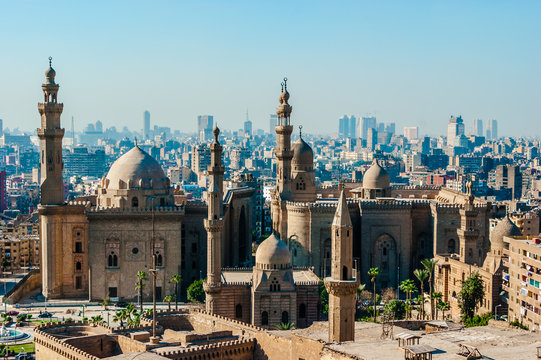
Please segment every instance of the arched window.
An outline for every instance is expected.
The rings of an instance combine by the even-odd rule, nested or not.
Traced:
[[[342,280],[347,280],[348,278],[348,270],[347,266],[343,266],[342,275]]]
[[[82,269],[82,265],[80,261],[77,261],[76,264],[76,271],[81,271]]]
[[[456,244],[454,239],[450,239],[448,242],[448,252],[449,254],[456,253]]]
[[[261,315],[262,321],[261,319],[261,324],[264,325],[268,325],[268,313],[267,311],[263,311]]]
[[[160,205],[162,208],[165,204],[165,199],[164,198],[160,198]]]
[[[137,197],[133,197],[132,200],[132,207],[138,207],[138,199]]]
[[[112,267],[113,265],[113,255],[110,254],[108,257],[108,267]]]
[[[237,304],[235,308],[235,314],[236,318],[241,319],[242,317],[242,308],[241,304]]]
[[[117,255],[113,253],[113,265],[111,266],[115,267],[118,267],[118,257]]]
[[[302,319],[306,318],[306,305],[303,303],[302,302],[299,306],[299,318],[304,318]]]
[[[282,313],[281,322],[285,324],[288,324],[289,322],[289,316],[287,311],[283,311]]]
[[[163,259],[162,255],[158,253],[156,257],[156,266],[163,266]]]

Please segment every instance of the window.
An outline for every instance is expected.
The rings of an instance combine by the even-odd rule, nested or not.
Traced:
[[[79,290],[80,289],[82,289],[82,276],[76,276],[75,281],[75,288]]]
[[[241,319],[242,317],[242,308],[241,304],[237,304],[235,308],[235,316],[237,319]]]
[[[108,289],[108,293],[109,297],[118,297],[117,288],[118,287],[109,287]]]
[[[158,252],[156,252],[156,266],[161,266],[159,267],[163,266],[163,259],[162,255]]]
[[[262,319],[261,324],[264,325],[268,325],[268,312],[264,311],[263,311],[261,315]]]
[[[132,254],[136,255],[136,253],[137,255],[139,251],[137,247],[134,247],[132,250]]]
[[[76,271],[80,272],[82,269],[82,265],[80,261],[77,261],[76,264],[75,269],[76,267]]]
[[[132,207],[138,207],[138,199],[137,197],[133,197],[132,200]]]
[[[108,267],[118,267],[118,257],[113,250],[108,257]]]
[[[75,243],[75,253],[83,253],[83,249],[82,242],[78,241],[76,242]]]
[[[161,207],[165,206],[165,199],[164,198],[160,198],[160,205]]]
[[[342,275],[342,280],[347,280],[348,278],[348,270],[347,266],[343,266]]]
[[[303,303],[301,303],[299,307],[299,318],[304,318],[302,319],[306,318],[306,305]]]
[[[448,242],[448,251],[450,254],[455,253],[456,253],[456,248],[455,241],[454,239],[450,239]]]

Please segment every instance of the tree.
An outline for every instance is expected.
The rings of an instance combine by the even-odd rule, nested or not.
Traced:
[[[326,288],[323,281],[320,281],[320,288],[319,290],[320,294],[320,298],[322,314],[328,314],[328,310],[329,296]]]
[[[169,295],[165,297],[164,297],[163,301],[167,302],[168,304],[168,311],[171,311],[171,302],[173,301],[174,297],[175,296]]]
[[[376,278],[380,273],[380,269],[377,267],[373,267],[368,271],[368,275],[371,276],[371,281],[373,284],[373,293],[374,299],[373,308],[373,312],[374,322],[376,322]]]
[[[431,314],[431,318],[433,321],[434,317],[434,302],[432,297],[433,285],[433,277],[435,266],[437,262],[436,260],[426,258],[422,260],[421,259],[421,263],[428,272],[429,276],[428,275],[429,293]]]
[[[485,295],[484,289],[484,285],[483,281],[481,277],[477,272],[473,272],[462,284],[462,288],[459,294],[459,306],[462,312],[462,320],[468,319],[473,317],[475,313],[477,306],[480,305]]]
[[[436,316],[436,320],[438,317],[438,310],[439,310],[437,306],[441,301],[442,299],[442,293],[440,292],[433,292],[431,296],[431,299],[434,304],[436,304],[435,308]]]
[[[393,299],[391,300],[385,304],[385,307],[384,312],[387,313],[391,313],[394,315],[394,319],[396,320],[400,320],[404,318],[406,311],[406,304],[401,300],[397,299]]]
[[[181,282],[182,282],[182,278],[181,275],[177,274],[176,274],[172,276],[170,280],[174,285],[175,291],[174,289],[175,310],[178,311],[178,287]]]
[[[97,324],[101,324],[105,322],[104,321],[101,315],[97,315],[92,317],[91,318],[91,322],[95,327]]]
[[[276,324],[276,329],[279,330],[290,330],[294,329],[294,323],[290,323],[291,322],[287,323],[281,323],[277,325]]]
[[[203,281],[205,280],[196,280],[188,287],[187,292],[187,296],[189,301],[203,303],[205,300],[205,293],[203,287]]]
[[[417,269],[413,271],[416,278],[417,278],[420,284],[421,294],[421,295],[424,299],[424,283],[426,279],[427,279],[429,275],[427,270],[425,269]],[[422,318],[423,320],[425,316],[424,307],[424,301],[425,300],[421,301],[421,312]]]
[[[399,289],[405,293],[406,293],[406,297],[407,313],[409,319],[411,316],[411,312],[412,308],[411,303],[411,299],[412,293],[416,292],[417,291],[417,287],[415,285],[414,281],[410,279],[405,279],[407,280],[403,280],[399,286]]]
[[[124,325],[124,321],[128,319],[128,314],[125,308],[122,310],[118,311],[114,314],[113,319],[114,322],[120,322],[120,326],[123,327]]]
[[[101,304],[103,306],[105,311],[106,311],[108,306],[109,306],[110,302],[110,298],[108,294],[103,300]]]
[[[143,289],[145,285],[143,281],[147,280],[147,275],[145,271],[139,271],[136,275],[138,279],[135,289],[139,291],[139,303],[140,311],[142,314],[143,310]]]
[[[436,306],[441,312],[442,310],[442,317],[444,321],[445,319],[445,311],[449,311],[450,310],[450,306],[449,302],[438,302]]]

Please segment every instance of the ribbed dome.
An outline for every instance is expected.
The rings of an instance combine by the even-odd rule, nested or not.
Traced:
[[[263,265],[263,268],[273,269],[275,264],[277,269],[290,267],[290,253],[287,245],[273,234],[265,240],[258,246],[255,259],[257,268]]]
[[[292,150],[293,148],[293,153],[292,164],[313,166],[313,162],[314,154],[312,149],[309,144],[305,142],[301,137],[293,145]]]
[[[378,162],[375,160],[372,166],[367,170],[363,176],[363,180],[362,184],[363,188],[370,189],[379,189],[388,188],[390,185],[390,179],[388,174],[384,168],[380,166]]]
[[[166,189],[169,185],[169,181],[159,163],[147,153],[136,146],[116,160],[111,167],[106,177],[109,182],[106,188],[113,189],[138,188]]]
[[[504,249],[504,243],[503,238],[506,236],[520,236],[521,232],[519,228],[512,222],[508,216],[507,216],[497,224],[492,231],[491,236],[491,249]]]

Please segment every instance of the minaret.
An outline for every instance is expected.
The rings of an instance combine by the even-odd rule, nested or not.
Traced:
[[[282,92],[279,98],[279,105],[276,111],[278,118],[278,125],[276,125],[275,129],[277,136],[277,145],[275,149],[275,154],[277,158],[276,181],[277,179],[276,191],[281,198],[285,200],[289,200],[290,191],[291,163],[293,152],[291,148],[291,136],[293,128],[290,123],[290,116],[293,108],[288,103],[288,102],[290,96],[287,90],[287,78],[284,78],[284,82],[282,84]]]
[[[459,238],[460,256],[460,261],[468,264],[481,266],[483,263],[485,255],[485,251],[478,251],[484,245],[479,241],[480,235],[476,222],[479,212],[479,210],[474,207],[474,197],[472,194],[472,184],[469,180],[466,184],[467,196],[464,206],[460,211],[461,221],[461,225],[457,232]]]
[[[222,147],[219,143],[218,138],[220,130],[216,125],[213,131],[215,139],[210,146],[211,154],[211,163],[208,168],[209,178],[209,188],[207,194],[208,217],[204,223],[207,234],[207,278],[204,287],[206,294],[206,310],[211,313],[216,313],[215,302],[219,295],[221,287],[221,234],[223,226],[222,210],[223,194],[223,180],[224,168],[221,163],[222,151]]]
[[[332,250],[331,277],[325,278],[325,285],[329,295],[329,342],[354,341],[355,314],[355,303],[354,296],[359,283],[357,279],[352,277],[353,228],[344,191],[342,190],[335,215],[332,224],[332,241],[331,248]]]
[[[51,67],[52,58],[49,56],[49,68],[45,71],[46,79],[46,83],[41,85],[44,93],[44,103],[38,103],[38,109],[41,116],[41,128],[37,129],[37,134],[40,140],[41,156],[41,205],[60,205],[64,203],[64,189],[62,173],[63,169],[62,152],[62,139],[64,135],[64,129],[61,128],[60,117],[63,110],[63,104],[57,102],[57,96],[59,85],[55,83],[55,70]]]

